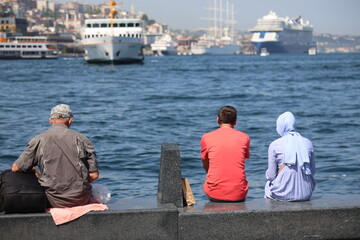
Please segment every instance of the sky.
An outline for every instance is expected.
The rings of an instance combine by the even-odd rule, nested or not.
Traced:
[[[314,27],[314,33],[325,33],[347,35],[355,35],[360,36],[360,0],[252,0],[248,1],[240,0],[229,0],[229,2],[234,4],[236,25],[233,27],[241,31],[247,31],[256,25],[256,20],[267,14],[271,10],[277,13],[278,16],[285,17],[285,16],[294,17],[301,15],[303,19],[310,22]],[[211,0],[119,0],[116,2],[122,2],[121,8],[129,12],[131,4],[135,6],[135,11],[146,13],[150,19],[153,19],[160,23],[169,25],[171,29],[194,29],[205,28],[209,26],[209,22],[203,19],[209,16],[207,8]],[[79,0],[83,2],[102,4],[107,0],[102,1],[98,0]],[[227,0],[222,0],[224,4]]]

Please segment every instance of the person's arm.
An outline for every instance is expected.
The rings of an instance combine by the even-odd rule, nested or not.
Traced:
[[[40,142],[37,138],[32,138],[28,143],[27,147],[22,153],[16,161],[12,164],[12,169],[10,169],[14,172],[19,172],[23,171],[24,172],[28,172],[32,171],[33,167],[37,165],[37,161],[35,157],[36,152]]]
[[[275,150],[272,143],[269,147],[268,150],[268,168],[266,172],[266,176],[267,180],[272,181],[276,178],[277,172],[277,164],[275,160]]]
[[[206,173],[208,173],[209,167],[209,161],[208,154],[206,146],[204,139],[204,137],[202,137],[200,142],[201,150],[201,155],[202,165]]]
[[[21,170],[17,165],[15,162],[12,164],[12,169],[10,169],[14,172],[21,172]]]
[[[315,163],[315,156],[313,144],[309,141],[310,143],[310,157],[309,155],[311,175],[314,176],[316,172]]]
[[[203,169],[204,169],[206,173],[208,173],[209,167],[209,160],[202,159],[202,161]]]
[[[98,179],[99,176],[98,165],[96,154],[94,147],[91,141],[86,137],[82,135],[83,137],[83,141],[85,149],[84,150],[86,153],[86,157],[89,168],[89,172],[88,179],[89,182],[92,182]]]

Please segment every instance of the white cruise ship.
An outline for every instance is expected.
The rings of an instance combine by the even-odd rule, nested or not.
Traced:
[[[25,36],[7,37],[6,33],[0,32],[0,59],[54,59],[58,58],[58,54],[57,43],[53,41],[49,41],[47,36]]]
[[[308,50],[311,49],[316,48],[316,44],[313,40],[313,27],[308,21],[306,22],[300,17],[296,18],[282,17],[278,17],[276,13],[270,10],[269,14],[257,20],[257,25],[253,28],[249,30],[253,35],[251,41],[256,47],[259,53],[265,49],[269,53],[308,53]]]
[[[84,59],[90,63],[135,63],[144,61],[143,48],[143,36],[144,38],[142,23],[141,19],[133,18],[115,18],[116,12],[114,8],[117,4],[112,0],[109,2],[110,8],[110,18],[96,19],[86,19],[82,34],[82,44],[85,50],[85,54]]]

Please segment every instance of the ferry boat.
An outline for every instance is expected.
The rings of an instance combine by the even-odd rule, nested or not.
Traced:
[[[249,31],[253,33],[251,41],[256,47],[259,54],[264,47],[269,53],[308,53],[308,49],[316,48],[316,44],[313,40],[313,26],[307,21],[305,22],[300,16],[296,18],[282,17],[277,16],[276,12],[270,11],[269,14],[257,20],[257,25]]]
[[[143,40],[144,37],[142,23],[141,19],[133,18],[115,18],[117,13],[115,9],[116,2],[112,0],[108,4],[110,7],[110,18],[94,19],[86,19],[82,34],[82,44],[85,50],[84,59],[89,63],[111,63],[115,64],[120,63],[136,63],[144,61],[143,48],[144,47]]]
[[[53,41],[49,41],[48,37],[44,36],[23,36],[7,37],[6,33],[0,32],[0,59],[54,59],[58,58],[58,54],[57,43]]]

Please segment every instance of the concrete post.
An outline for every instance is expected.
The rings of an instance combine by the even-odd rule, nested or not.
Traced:
[[[158,188],[158,202],[162,204],[171,203],[178,207],[183,207],[182,187],[181,176],[180,153],[178,146],[174,143],[163,143],[161,146],[161,151],[160,166]]]

